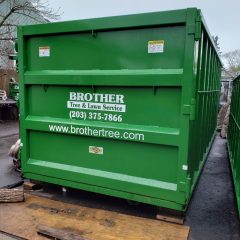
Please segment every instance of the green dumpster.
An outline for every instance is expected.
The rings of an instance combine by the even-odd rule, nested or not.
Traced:
[[[240,181],[239,183],[240,177],[240,110],[239,112],[240,106],[240,76],[238,76],[238,77],[234,79],[232,89],[231,105],[230,107],[229,122],[227,138],[228,147],[230,162],[231,167],[232,171],[232,175],[235,189],[237,203],[238,207],[238,212],[240,216]]]
[[[18,27],[20,90],[20,129],[23,146],[21,153],[23,177],[137,201],[181,211],[185,211],[193,191],[212,142],[216,126],[219,92],[219,81],[221,64],[213,42],[204,22],[200,10],[194,8],[181,10],[111,17],[67,22],[42,24],[33,26]]]
[[[19,86],[18,82],[14,81],[16,80],[12,78],[11,80],[10,78],[9,85],[9,95],[10,99],[12,99],[16,101],[17,105],[19,105]]]

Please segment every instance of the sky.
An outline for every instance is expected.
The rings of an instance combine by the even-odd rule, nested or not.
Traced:
[[[203,15],[210,31],[211,35],[218,35],[221,50],[223,53],[237,49],[240,49],[240,0],[167,0],[163,1],[159,0],[48,0],[50,7],[56,9],[60,6],[61,18],[57,21],[62,21],[82,19],[101,17],[130,14],[152,12],[192,7],[196,7],[202,10]]]

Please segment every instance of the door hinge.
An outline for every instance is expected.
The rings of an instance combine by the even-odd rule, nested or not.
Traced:
[[[188,176],[186,180],[186,182],[179,182],[178,184],[178,188],[179,192],[182,192],[186,194],[184,194],[185,196],[187,200],[190,194],[190,192],[191,184],[190,186],[191,180],[192,179]]]
[[[202,22],[201,11],[199,10],[194,9],[194,17],[189,11],[189,17],[192,19],[187,23],[186,28],[187,34],[192,35],[194,35],[194,39],[197,41],[201,39],[201,34]]]
[[[194,99],[192,99],[190,104],[185,104],[183,105],[183,109],[182,113],[185,115],[190,115],[190,120],[195,120],[195,114],[196,100]]]
[[[201,38],[201,29],[202,25],[201,21],[202,23],[201,18],[201,12],[199,9],[197,12],[195,27],[195,40],[200,40]]]

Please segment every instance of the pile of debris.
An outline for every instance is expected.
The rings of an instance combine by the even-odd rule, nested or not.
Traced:
[[[20,153],[21,145],[21,141],[19,138],[16,143],[13,145],[11,147],[9,151],[9,157],[10,155],[13,159],[13,162],[15,170],[19,172],[21,172],[21,166]]]
[[[221,108],[218,115],[218,130],[220,131],[220,135],[222,138],[226,138],[227,134],[228,126],[229,122],[229,118],[230,110],[231,99],[228,99],[228,100]]]

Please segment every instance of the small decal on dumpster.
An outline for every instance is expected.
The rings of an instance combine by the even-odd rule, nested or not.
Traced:
[[[164,51],[164,40],[158,40],[154,41],[148,41],[148,53],[163,53]]]
[[[103,147],[91,146],[89,146],[89,153],[96,154],[101,154],[102,156],[103,152]]]
[[[182,170],[187,171],[188,169],[188,165],[182,165]]]
[[[43,47],[39,47],[39,57],[49,57],[50,55],[50,47],[49,46],[45,46]]]

